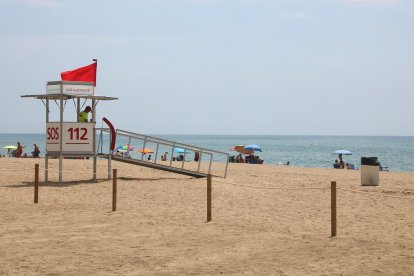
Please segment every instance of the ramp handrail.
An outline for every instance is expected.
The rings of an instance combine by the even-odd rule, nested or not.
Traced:
[[[155,164],[162,164],[163,167],[167,166],[175,169],[175,171],[193,171],[197,173],[213,174],[213,175],[226,178],[227,174],[229,155],[228,153],[188,144],[151,136],[118,129],[116,131],[116,136],[117,142],[126,138],[128,142],[124,144],[132,145],[136,145],[138,140],[142,142],[142,148],[145,149],[148,144],[154,145],[156,148],[154,152],[155,156],[153,160],[144,160],[144,153],[139,157],[131,156],[128,145],[126,152],[121,156],[130,158],[132,160],[139,160],[141,163],[144,162]],[[217,160],[221,158],[225,160],[224,172],[220,174],[212,173],[213,158]],[[192,168],[184,168],[186,161],[186,155],[194,153],[194,161],[198,162],[197,166],[191,165]],[[171,154],[168,162],[159,163],[160,153],[161,148],[167,149],[167,151],[162,150]],[[102,142],[103,144],[102,132],[110,132],[110,130],[106,128],[100,128],[100,139],[99,143],[101,146],[101,154],[102,152]],[[178,147],[181,151],[178,159],[173,157],[173,156]],[[208,169],[204,170],[200,169],[202,165],[208,165]],[[115,151],[109,151],[109,154],[114,156],[118,153]],[[181,168],[177,167],[178,163],[172,161],[181,161]],[[207,162],[201,162],[207,158]],[[198,155],[197,161],[196,159],[196,155]]]

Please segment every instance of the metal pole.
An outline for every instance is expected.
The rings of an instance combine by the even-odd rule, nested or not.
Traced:
[[[112,156],[113,155],[109,154],[108,159],[108,180],[109,180],[112,178],[111,173],[111,168],[112,170],[111,162]]]
[[[229,156],[227,156],[227,160],[225,168],[224,178],[226,178],[227,174],[228,167],[229,163]]]
[[[129,136],[128,144],[127,144],[128,146],[127,151],[129,156],[129,152],[130,150],[129,149],[131,144],[131,140],[132,138],[133,137]]]
[[[48,182],[48,178],[49,162],[49,157],[47,153],[46,152],[45,159],[45,184],[49,183]]]
[[[336,203],[336,183],[337,182],[333,181],[331,183],[331,236],[333,237],[337,235],[337,222]]]
[[[157,160],[159,148],[159,144],[157,141],[157,144],[155,156],[154,161],[156,165],[157,161]]]
[[[211,178],[212,178],[211,174],[208,174],[207,177],[207,222],[208,222],[212,220],[212,187]]]
[[[63,95],[62,93],[63,89],[63,85],[61,82],[60,87],[61,85],[60,106],[60,122],[59,137],[60,143],[59,162],[59,183],[62,183],[63,181],[63,163],[62,165],[63,159],[62,153],[63,149]]]
[[[96,132],[95,128],[96,122],[96,103],[95,99],[92,99],[92,114],[93,132],[93,138],[92,136],[93,142],[93,155],[94,153],[93,162],[93,180],[96,181],[97,179],[97,166],[96,147]]]
[[[145,150],[146,142],[147,137],[144,138],[143,149],[143,153],[141,155],[141,162],[143,159]]]
[[[94,155],[93,160],[93,180],[96,181],[97,179],[97,159],[96,155]]]
[[[116,211],[117,195],[117,169],[113,169],[113,188],[112,207],[112,211]]]
[[[59,156],[59,183],[62,183],[63,181],[63,166],[62,161],[63,163],[63,157],[61,153]]]
[[[35,175],[34,192],[34,203],[38,203],[38,192],[39,176],[39,164],[35,164]]]
[[[79,122],[79,118],[80,108],[80,99],[78,96],[77,101],[77,112],[76,117],[77,115],[77,120],[75,121]]]
[[[200,158],[198,164],[197,172],[201,171],[200,170],[201,161],[202,159],[203,149],[201,149],[200,152]]]
[[[187,149],[184,149],[184,157],[183,157],[181,169],[185,168],[184,167],[185,160]]]
[[[172,152],[171,151],[170,162],[170,168],[172,166],[173,154],[174,154],[175,144],[177,143],[173,143]]]
[[[98,147],[98,149],[100,145],[100,148],[99,153],[102,154],[103,154],[103,129],[101,129],[100,132]],[[103,128],[103,123],[102,126]]]
[[[47,143],[47,138],[46,140],[46,144],[45,165],[45,184],[49,183],[48,182],[48,168],[49,170],[48,161]],[[49,100],[47,97],[46,102],[46,127],[49,122]],[[45,131],[47,132],[47,130]],[[47,137],[47,133],[46,134]]]
[[[210,161],[209,165],[208,174],[210,174],[212,162],[213,155],[214,154],[210,153]]]
[[[111,148],[112,140],[113,138],[111,134],[109,137],[109,142],[108,149],[109,147],[108,158],[108,179],[109,181],[112,177],[111,172],[112,168],[111,165],[112,153]],[[102,143],[103,145],[103,141],[102,139]]]

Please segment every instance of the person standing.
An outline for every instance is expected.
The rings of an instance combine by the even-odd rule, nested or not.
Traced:
[[[161,157],[161,161],[167,161],[167,156],[168,152],[165,152]]]
[[[23,149],[22,144],[21,146],[20,142],[17,142],[16,156],[17,158],[21,158],[22,157]]]
[[[33,158],[38,158],[40,153],[40,149],[38,145],[36,143],[32,144],[34,145],[34,151],[32,152]]]
[[[92,111],[92,110],[90,106],[86,106],[86,108],[82,111],[79,113],[79,116],[78,121],[81,122],[88,122],[88,113]]]
[[[195,150],[194,157],[194,161],[197,162],[199,161],[200,157],[200,152],[196,151]]]

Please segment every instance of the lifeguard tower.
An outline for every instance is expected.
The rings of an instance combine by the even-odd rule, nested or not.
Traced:
[[[209,174],[220,177],[226,177],[228,166],[229,154],[227,153],[150,136],[114,128],[111,122],[103,117],[103,121],[109,126],[105,128],[96,128],[96,116],[98,101],[118,100],[115,97],[96,96],[94,82],[56,81],[47,82],[46,94],[36,95],[22,95],[23,98],[33,98],[42,100],[45,107],[46,132],[45,179],[48,183],[49,158],[59,158],[59,183],[63,182],[63,160],[67,158],[93,158],[93,180],[97,180],[97,158],[108,159],[108,179],[111,179],[112,160],[195,177],[205,177]],[[92,106],[92,117],[90,122],[79,122],[79,113],[86,106]],[[119,156],[115,148],[115,141],[124,141],[127,147],[126,154]],[[140,144],[142,148],[141,153],[132,152],[128,147],[132,144],[136,145]],[[51,103],[55,103],[59,114],[51,120]],[[155,147],[153,159],[144,158],[144,152]],[[67,103],[72,101],[76,112],[68,112]],[[104,141],[103,135],[108,136],[108,146],[103,147]],[[172,157],[179,153],[179,158]],[[167,161],[166,155],[170,156]]]
[[[28,97],[42,100],[45,107],[46,131],[45,177],[45,182],[48,182],[49,158],[59,158],[59,182],[63,182],[63,159],[68,158],[93,158],[93,180],[96,180],[97,162],[98,155],[96,144],[96,118],[97,106],[100,101],[117,100],[117,98],[104,96],[96,96],[94,83],[90,82],[58,81],[49,81],[46,87],[46,94],[36,95],[24,95],[20,97]],[[92,106],[92,115],[90,122],[79,122],[78,115],[85,106]],[[55,103],[58,108],[58,120],[50,121],[50,107],[51,103]],[[69,101],[72,101],[75,106],[76,114],[65,114],[65,110]],[[111,178],[111,159],[108,155],[108,178]]]

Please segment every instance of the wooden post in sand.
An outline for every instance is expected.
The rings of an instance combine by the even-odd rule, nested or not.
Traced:
[[[336,236],[337,232],[337,223],[336,204],[336,183],[337,182],[333,181],[331,183],[331,235],[332,237]]]
[[[35,174],[34,191],[34,203],[38,203],[38,192],[39,176],[39,164],[35,164]]]
[[[207,177],[207,222],[211,221],[212,217],[212,198],[212,187],[211,174],[208,174]]]
[[[112,200],[112,211],[116,211],[117,192],[117,169],[113,169],[113,183]]]

